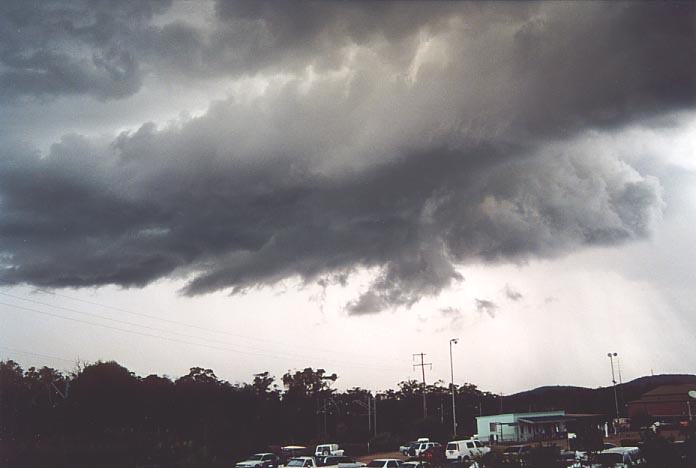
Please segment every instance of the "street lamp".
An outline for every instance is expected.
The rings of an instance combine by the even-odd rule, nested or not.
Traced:
[[[696,390],[692,390],[688,392],[687,404],[688,408],[689,420],[689,427],[691,427],[691,423],[693,419],[692,414],[690,400],[689,398],[694,399],[696,399]]]
[[[455,396],[455,392],[453,372],[452,344],[458,344],[458,338],[454,338],[449,341],[450,358],[451,370],[451,383],[452,405],[453,429],[453,435],[456,436],[457,430],[456,417]]]
[[[615,401],[616,417],[618,420],[619,414],[618,401],[615,376],[614,370],[613,357],[614,357],[618,356],[616,352],[612,353],[611,352],[606,355],[610,358],[610,359],[612,375],[612,379]],[[616,426],[615,428],[615,434],[616,432]]]

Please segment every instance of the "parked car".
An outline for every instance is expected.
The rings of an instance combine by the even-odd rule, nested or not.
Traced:
[[[370,462],[365,466],[368,468],[400,468],[404,461],[397,459],[375,459]]]
[[[307,456],[310,452],[308,448],[303,446],[290,445],[292,446],[285,446],[281,447],[280,464],[286,465],[289,460],[296,457]]]
[[[595,455],[592,461],[591,468],[627,468],[642,464],[643,460],[640,451],[639,447],[616,447],[604,450]]]
[[[467,440],[459,440],[451,441],[447,444],[445,454],[447,460],[450,461],[459,461],[458,462],[471,460],[482,456],[486,453],[490,452],[490,447],[486,447],[482,442],[474,439],[469,439]]]
[[[430,442],[430,439],[426,437],[422,437],[414,441],[409,442],[405,445],[400,446],[399,451],[405,456],[409,456],[411,449],[416,447],[421,443],[426,442]]]
[[[503,457],[506,462],[515,463],[522,465],[526,464],[530,452],[533,446],[525,444],[526,445],[516,445],[510,446],[505,449],[503,453]]]
[[[285,468],[318,468],[314,457],[305,456],[292,458],[285,464]]]
[[[338,444],[333,443],[331,444],[321,444],[316,446],[315,453],[315,457],[328,456],[330,455],[335,456],[344,456],[344,450],[340,449]]]
[[[235,468],[277,468],[279,464],[279,459],[275,454],[271,453],[260,453],[252,455],[245,460],[237,463]]]
[[[318,467],[333,468],[360,468],[365,467],[365,463],[359,462],[349,457],[343,456],[329,456],[325,457],[321,457],[317,458],[316,462]]]
[[[411,441],[406,444],[399,447],[399,452],[403,454],[404,456],[408,456],[411,448],[414,447],[420,443],[417,441]]]
[[[430,468],[430,463],[426,461],[408,461],[401,464],[401,468]]]
[[[444,447],[439,444],[437,444],[422,452],[418,458],[419,461],[425,461],[434,466],[439,467],[444,465],[446,461]]]
[[[419,456],[428,449],[433,447],[441,445],[437,442],[422,442],[415,446],[410,448],[408,455],[412,457],[417,457]]]

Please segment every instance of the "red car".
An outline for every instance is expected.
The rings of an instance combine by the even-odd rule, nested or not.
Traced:
[[[445,447],[439,444],[429,448],[422,453],[419,458],[428,462],[434,466],[442,466],[446,463],[445,451]]]

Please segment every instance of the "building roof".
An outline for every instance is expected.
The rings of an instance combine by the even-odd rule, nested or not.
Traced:
[[[522,413],[506,413],[490,415],[481,416],[477,416],[476,419],[502,418],[505,417],[516,419],[531,417],[553,416],[555,417],[565,415],[565,410],[557,410],[555,411],[536,412]]]
[[[687,393],[691,390],[696,390],[696,384],[683,384],[679,385],[668,385],[660,386],[642,395],[640,399],[630,402],[631,403],[668,402],[686,402],[689,398]]]
[[[568,416],[562,415],[557,415],[553,416],[538,416],[520,417],[517,421],[529,424],[538,424],[564,422],[574,420],[574,418]]]
[[[679,385],[668,385],[660,386],[650,391],[643,394],[643,397],[650,397],[673,396],[682,396],[685,398],[687,397],[687,393],[691,390],[696,390],[696,384],[681,384]]]

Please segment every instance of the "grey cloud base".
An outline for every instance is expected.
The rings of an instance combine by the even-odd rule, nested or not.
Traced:
[[[374,312],[392,306],[413,304],[423,295],[433,295],[460,278],[455,264],[471,261],[504,261],[561,254],[582,245],[609,244],[645,236],[661,212],[660,188],[656,180],[642,176],[620,161],[566,156],[535,156],[507,162],[490,147],[463,152],[435,151],[429,155],[411,155],[376,170],[330,180],[304,167],[296,178],[291,177],[296,161],[276,160],[258,167],[240,167],[233,161],[202,156],[193,164],[186,157],[176,161],[129,159],[128,144],[154,154],[171,135],[142,130],[109,148],[94,148],[81,138],[69,138],[54,146],[48,158],[27,154],[1,159],[5,170],[0,177],[3,213],[0,229],[4,258],[0,278],[3,284],[27,283],[44,287],[75,287],[114,284],[139,287],[171,274],[193,276],[184,293],[198,294],[225,288],[243,289],[297,275],[307,280],[360,267],[381,267],[383,271],[368,292],[347,307],[354,314]]]
[[[92,62],[79,79],[69,79],[69,92],[119,100],[138,90],[145,56],[152,78],[204,86],[209,75],[236,77],[243,75],[265,80],[266,90],[257,96],[236,96],[212,104],[203,116],[159,127],[151,123],[107,141],[68,134],[43,156],[26,144],[7,142],[0,150],[0,283],[48,287],[143,286],[162,278],[186,278],[185,294],[200,294],[222,289],[238,291],[296,276],[310,281],[367,267],[380,271],[369,289],[346,306],[351,314],[365,314],[396,306],[408,306],[461,280],[456,266],[470,262],[522,261],[528,258],[562,255],[587,245],[610,245],[648,236],[664,210],[660,182],[611,154],[577,143],[592,128],[607,132],[695,106],[693,7],[689,5],[619,4],[610,6],[562,4],[409,6],[403,10],[367,4],[305,4],[286,16],[269,4],[219,4],[211,29],[202,31],[182,20],[163,26],[150,22],[169,5],[160,2],[142,11],[135,4],[134,21],[125,23],[140,28],[114,50],[108,30],[99,36],[91,29],[69,36],[106,62]],[[43,47],[51,38],[38,33],[11,35],[15,47],[28,53],[3,52],[2,90],[17,97],[59,95],[61,90],[27,79],[36,89],[23,87],[11,75],[38,69]],[[195,62],[204,73],[185,72]]]

